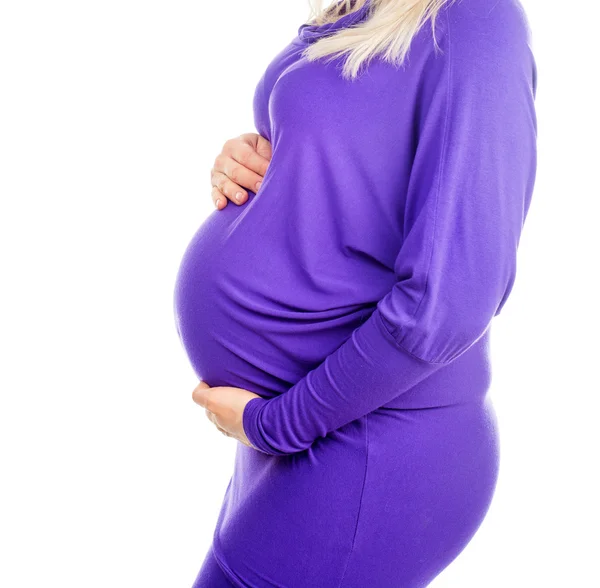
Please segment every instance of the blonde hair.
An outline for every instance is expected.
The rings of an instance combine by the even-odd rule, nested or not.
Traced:
[[[435,20],[439,11],[446,3],[455,0],[354,0],[337,0],[333,5],[323,9],[321,0],[309,0],[311,11],[306,25],[321,25],[335,22],[341,16],[361,9],[367,1],[370,1],[368,18],[354,26],[341,28],[333,34],[319,38],[304,50],[303,55],[310,61],[329,56],[328,62],[338,56],[346,56],[341,75],[347,79],[355,79],[363,63],[367,63],[379,53],[384,60],[401,66],[404,62],[413,38],[428,19],[432,21],[434,48],[440,50],[435,37]]]

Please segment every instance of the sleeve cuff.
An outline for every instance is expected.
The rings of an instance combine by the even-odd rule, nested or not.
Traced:
[[[259,423],[260,413],[269,400],[261,397],[253,398],[245,405],[242,416],[242,425],[246,436],[254,449],[273,455],[273,450],[264,442],[263,437],[259,429]]]

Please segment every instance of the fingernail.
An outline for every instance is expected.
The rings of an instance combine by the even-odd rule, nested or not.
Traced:
[[[256,191],[258,191],[259,190],[262,183],[261,181],[260,181],[256,183]]]
[[[237,192],[235,196],[235,197],[238,202],[240,201],[242,197],[242,193],[241,192]]]
[[[221,200],[219,197],[218,199],[217,199],[215,204],[218,209]]]

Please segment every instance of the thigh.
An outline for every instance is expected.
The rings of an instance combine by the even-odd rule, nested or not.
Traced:
[[[232,588],[234,585],[230,582],[221,569],[215,558],[211,544],[211,546],[206,555],[201,568],[193,584],[192,588]]]

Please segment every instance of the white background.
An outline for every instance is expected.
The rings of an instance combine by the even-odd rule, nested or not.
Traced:
[[[0,481],[0,586],[190,588],[208,549],[222,498],[231,474],[236,441],[220,434],[190,397],[197,382],[178,340],[173,318],[172,297],[177,265],[192,234],[212,209],[209,171],[225,140],[255,130],[252,117],[253,88],[269,61],[289,42],[309,13],[305,1],[217,2],[105,0],[101,2],[37,1],[0,4],[0,258],[1,262]],[[591,3],[571,7],[557,2],[523,0],[533,30],[538,72],[539,165],[536,186],[519,253],[519,272],[511,298],[493,325],[493,398],[501,429],[501,473],[493,503],[479,531],[461,555],[432,583],[433,588],[573,586],[598,586],[598,453],[598,229],[598,37]]]

